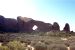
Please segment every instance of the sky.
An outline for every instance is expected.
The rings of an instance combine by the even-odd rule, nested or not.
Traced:
[[[61,31],[64,27],[65,25],[65,23],[69,23],[71,31],[73,31],[71,30],[75,31],[75,25],[74,20],[75,22],[74,18],[75,20],[75,1],[73,0],[0,0],[0,15],[2,15],[7,18],[15,18],[16,20],[17,16],[20,16],[32,18],[36,20],[44,21],[44,22],[53,24],[53,22],[58,22],[60,26]]]

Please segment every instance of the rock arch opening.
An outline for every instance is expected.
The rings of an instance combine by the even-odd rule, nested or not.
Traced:
[[[35,31],[36,29],[37,31],[38,26],[36,25],[34,25],[32,29]]]

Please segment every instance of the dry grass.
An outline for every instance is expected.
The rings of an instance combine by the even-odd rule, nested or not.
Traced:
[[[8,41],[8,40],[11,41],[8,43],[8,46],[9,48],[13,48],[14,45],[14,43],[16,48],[19,47],[20,48],[24,47],[21,45],[22,43],[23,42],[26,43],[26,44],[23,45],[27,45],[30,44],[31,46],[34,46],[36,48],[36,50],[40,50],[41,48],[43,50],[45,49],[45,50],[62,50],[63,49],[63,50],[66,50],[67,47],[67,43],[71,47],[71,49],[75,48],[73,44],[75,44],[75,36],[72,35],[70,34],[67,34],[67,33],[55,32],[54,34],[53,32],[48,32],[48,33],[41,33],[41,32],[40,33],[31,33],[31,34],[27,34],[27,33],[11,33],[11,34],[0,34],[0,40],[4,40],[4,41],[7,40]],[[43,44],[39,44],[39,42],[43,43]],[[14,42],[13,40],[17,41],[17,42]],[[18,45],[17,47],[16,45]],[[55,49],[53,49],[54,47]],[[20,41],[18,42],[18,41]],[[16,43],[16,44],[15,43]],[[2,46],[3,47],[3,46]],[[26,46],[25,46],[26,47]],[[65,47],[64,47],[65,46]],[[24,48],[25,49],[25,48]]]

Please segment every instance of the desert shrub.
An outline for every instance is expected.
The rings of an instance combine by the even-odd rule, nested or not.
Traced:
[[[19,41],[11,41],[6,45],[8,46],[10,50],[25,50],[26,49],[24,45]]]
[[[48,46],[48,50],[67,50],[67,47],[65,45],[61,44],[52,44]]]
[[[52,41],[45,41],[44,43],[47,45],[49,45],[53,43]]]
[[[58,36],[59,38],[59,32],[58,31],[56,32],[51,31],[49,32],[48,32],[44,35],[48,36],[52,36],[54,37]]]
[[[31,41],[31,45],[30,43],[31,46],[35,46],[37,42],[35,41]]]
[[[0,50],[8,50],[10,49],[6,46],[0,46]]]
[[[5,35],[7,34],[0,34],[0,42],[7,41],[8,41],[9,38],[7,38],[9,37]]]
[[[47,45],[46,45],[43,43],[38,43],[34,46],[35,50],[47,50]]]
[[[56,34],[54,33],[51,31],[52,32],[48,32],[44,35],[49,36],[54,36]]]
[[[38,35],[40,36],[44,36],[46,32],[39,32]]]
[[[26,41],[28,44],[28,45],[32,43],[31,42],[28,38]]]

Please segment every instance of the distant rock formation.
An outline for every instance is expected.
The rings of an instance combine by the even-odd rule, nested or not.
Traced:
[[[34,25],[35,25],[39,28],[35,29],[40,32],[46,32],[50,31],[51,25],[52,24],[41,22],[43,21],[35,21]]]
[[[17,21],[16,19],[6,18],[3,17],[5,16],[0,15],[0,32],[18,32]]]
[[[7,32],[18,32],[18,23],[16,19],[6,18],[5,17],[4,24],[4,31]]]
[[[0,32],[26,32],[30,33],[34,31],[42,32],[46,32],[54,30],[59,30],[60,32],[60,28],[58,24],[58,23],[55,22],[53,25],[49,23],[47,23],[40,21],[34,20],[31,18],[24,17],[20,16],[17,17],[17,19],[8,18],[4,18],[4,16],[0,15]],[[38,29],[34,30],[32,29],[36,24],[37,28]]]
[[[0,15],[0,32],[3,32],[4,30],[4,18],[5,20],[4,16]]]
[[[32,32],[34,30],[32,28],[34,25],[32,21],[35,21],[33,19],[25,17],[18,16],[17,19],[19,28],[19,32]]]
[[[60,27],[58,23],[56,22],[54,22],[52,26],[52,31],[60,31]]]
[[[70,32],[70,27],[68,23],[66,23],[64,29],[63,27],[63,31],[68,32]]]
[[[18,16],[17,19],[19,27],[19,31],[22,32],[33,32],[33,29],[32,29],[35,24],[38,28],[36,30],[40,32],[45,32],[50,31],[51,24],[42,22],[43,21],[37,21],[30,18]],[[35,31],[35,30],[34,29],[34,31]]]

